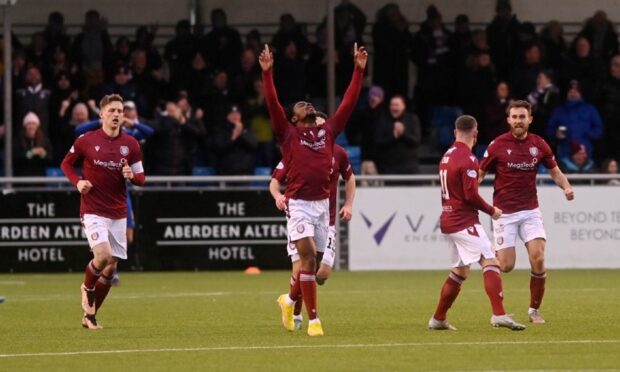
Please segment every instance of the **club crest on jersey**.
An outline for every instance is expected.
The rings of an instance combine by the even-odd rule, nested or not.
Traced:
[[[325,131],[324,129],[320,129],[318,132],[318,137],[320,138],[325,136]]]
[[[98,145],[94,147],[97,152],[100,150],[100,145],[99,147]]]
[[[529,148],[529,153],[530,151],[531,156],[535,157],[537,156],[539,151],[538,148],[533,146]]]
[[[466,172],[468,176],[472,178],[476,178],[478,177],[478,173],[473,169],[468,169],[470,170],[466,170],[468,171]]]
[[[121,155],[125,156],[129,154],[129,150],[128,146],[120,146],[120,151]]]
[[[511,149],[507,149],[506,152],[507,150],[508,155],[510,155],[512,151]]]

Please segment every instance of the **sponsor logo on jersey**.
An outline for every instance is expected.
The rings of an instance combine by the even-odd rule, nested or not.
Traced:
[[[121,155],[126,156],[129,154],[129,150],[128,146],[120,146],[120,151]]]
[[[309,147],[314,150],[316,150],[321,149],[326,147],[326,138],[324,137],[319,140],[320,141],[312,142],[308,142],[307,140],[301,139],[300,140],[300,144]]]
[[[477,178],[478,177],[478,173],[473,169],[468,169],[466,173],[469,177],[473,178]]]
[[[111,170],[117,170],[122,168],[123,167],[123,163],[119,162],[109,161],[104,161],[97,159],[96,158],[93,162],[95,166],[96,165]]]
[[[508,155],[510,155],[512,151],[511,149],[507,149],[506,152],[507,150]]]
[[[538,155],[539,151],[537,147],[533,146],[529,148],[529,153],[530,151],[531,156],[536,157]]]
[[[518,163],[509,162],[507,163],[507,167],[519,170],[529,170],[536,169],[538,165],[538,160],[537,158],[533,158],[531,163],[524,162]]]

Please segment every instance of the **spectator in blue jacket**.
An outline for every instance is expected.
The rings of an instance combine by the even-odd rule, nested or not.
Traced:
[[[546,136],[551,139],[556,139],[557,149],[556,155],[558,158],[569,157],[571,153],[570,148],[570,144],[575,141],[584,145],[587,151],[588,157],[592,157],[593,150],[591,141],[601,138],[604,132],[604,128],[601,117],[597,109],[592,105],[583,100],[579,82],[573,79],[569,85],[564,104],[556,108],[552,113],[546,129]]]

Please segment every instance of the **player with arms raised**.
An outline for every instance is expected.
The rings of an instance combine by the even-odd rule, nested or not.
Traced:
[[[272,76],[273,56],[266,44],[258,60],[262,68],[266,102],[277,139],[281,147],[284,163],[288,167],[287,176],[288,183],[285,194],[288,205],[288,213],[287,226],[289,237],[295,244],[300,256],[301,266],[299,277],[301,292],[309,318],[308,335],[313,336],[324,335],[317,310],[316,261],[317,246],[326,246],[328,237],[330,172],[332,165],[335,138],[344,128],[358,100],[368,55],[363,47],[358,48],[355,43],[353,56],[355,66],[351,82],[336,113],[321,126],[317,124],[317,112],[311,103],[302,101],[295,103],[288,117],[278,100]],[[295,300],[286,294],[278,298],[284,327],[290,331],[294,331],[293,311]]]
[[[83,316],[82,323],[83,327],[93,329],[102,328],[98,325],[95,315],[102,305],[111,287],[111,280],[119,259],[127,259],[126,226],[127,211],[125,182],[128,180],[135,185],[143,185],[145,180],[140,147],[136,139],[120,131],[123,118],[123,99],[117,94],[104,96],[100,103],[100,113],[102,128],[82,135],[74,143],[61,165],[63,172],[81,194],[80,214],[85,234],[94,257],[86,267],[85,278],[81,288]],[[78,175],[73,166],[82,161],[82,176]]]
[[[491,302],[492,310],[491,324],[496,327],[505,327],[515,330],[524,330],[524,326],[514,321],[505,311],[503,306],[502,281],[500,275],[499,263],[495,257],[491,244],[479,221],[478,209],[498,219],[503,211],[485,202],[478,193],[478,162],[471,150],[475,144],[478,132],[476,119],[468,115],[461,115],[455,122],[455,143],[449,148],[441,159],[439,172],[441,188],[442,212],[440,219],[440,227],[449,244],[452,263],[452,269],[442,288],[439,303],[435,312],[429,321],[428,328],[436,330],[457,330],[446,320],[447,312],[459,294],[461,285],[470,273],[470,265],[477,262],[482,266],[485,290]]]
[[[531,266],[529,321],[533,323],[545,323],[539,312],[545,290],[546,272],[544,261],[544,255],[546,236],[537,198],[536,179],[537,170],[541,164],[546,167],[555,183],[562,188],[566,199],[573,200],[574,193],[569,182],[558,166],[549,145],[540,137],[527,131],[532,122],[531,105],[526,101],[519,100],[511,102],[507,108],[507,121],[510,126],[510,131],[497,137],[489,146],[481,163],[479,177],[480,183],[488,171],[495,170],[494,191],[493,200],[495,205],[502,209],[504,213],[501,218],[493,222],[495,248],[502,272],[510,272],[514,267],[516,259],[515,250],[517,235],[525,242]]]
[[[345,201],[339,212],[341,219],[348,222],[352,217],[352,208],[356,187],[356,181],[345,149],[338,145],[334,145],[334,159],[333,170],[330,176],[329,221],[329,232],[327,246],[317,246],[317,260],[320,264],[316,276],[317,284],[322,285],[329,277],[335,262],[336,236],[336,218],[338,185],[341,175],[345,182]],[[297,279],[301,264],[295,243],[287,242],[287,252],[292,262],[292,274],[289,297],[297,299],[294,308],[294,320],[295,330],[301,329],[303,318],[301,312],[303,300]],[[286,196],[281,193],[279,188],[286,183],[286,174],[287,168],[281,161],[273,172],[269,188],[278,209],[286,212]],[[319,117],[317,121],[323,119]]]

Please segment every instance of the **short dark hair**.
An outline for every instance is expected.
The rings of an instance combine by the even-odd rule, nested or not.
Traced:
[[[510,110],[513,108],[526,108],[530,116],[532,113],[532,108],[531,104],[527,101],[523,100],[513,100],[515,101],[510,102],[506,109],[506,115],[509,115]]]
[[[456,119],[455,124],[455,129],[464,132],[469,132],[474,129],[477,125],[477,121],[473,116],[469,115],[461,115]]]
[[[102,109],[106,106],[110,104],[112,102],[118,102],[123,103],[123,99],[120,95],[116,94],[112,94],[108,95],[105,95],[101,100],[99,104],[99,108]]]

